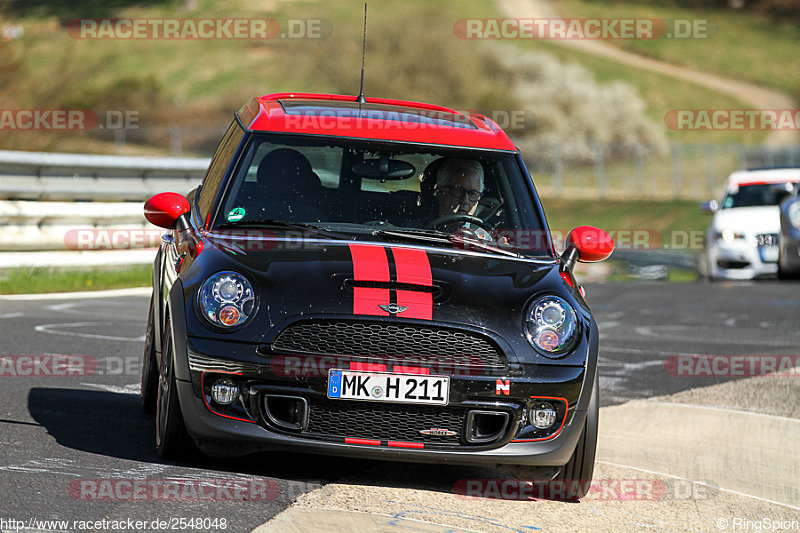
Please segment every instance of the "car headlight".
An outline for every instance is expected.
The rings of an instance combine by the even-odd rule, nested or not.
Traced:
[[[787,212],[788,218],[791,224],[796,228],[800,229],[800,201],[796,201],[789,206]]]
[[[555,296],[545,296],[537,300],[530,305],[525,316],[525,333],[530,343],[536,348],[547,354],[560,355],[572,348],[576,340],[577,322],[577,315],[573,308],[563,299]]]
[[[212,324],[225,328],[231,328],[242,324],[253,314],[255,299],[253,288],[245,277],[233,271],[223,271],[213,275],[206,280],[201,289],[198,297],[201,314]]]

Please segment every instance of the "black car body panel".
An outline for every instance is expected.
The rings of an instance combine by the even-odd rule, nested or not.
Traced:
[[[192,210],[164,238],[154,262],[153,287],[154,352],[158,369],[165,366],[164,357],[172,357],[179,401],[187,432],[204,452],[233,455],[260,450],[286,450],[398,460],[464,463],[510,463],[561,466],[570,460],[584,427],[597,379],[599,329],[565,261],[556,255],[537,193],[519,154],[505,154],[505,165],[518,165],[530,217],[542,239],[531,253],[518,253],[447,241],[374,231],[355,234],[312,226],[292,226],[281,221],[232,232],[221,216],[222,205],[231,198],[235,173],[245,159],[245,151],[259,139],[235,120],[225,135],[202,186],[187,197]],[[445,406],[329,399],[329,374],[333,370],[447,376],[450,392]],[[207,280],[222,272],[235,272],[251,285],[256,298],[244,323],[222,328],[203,315],[200,293]],[[525,321],[533,303],[546,296],[557,297],[575,312],[575,340],[561,352],[545,354],[526,334]],[[216,404],[210,386],[221,380],[235,383],[239,393],[234,404]],[[529,418],[535,406],[543,402],[556,412],[556,423],[543,430],[533,426]],[[169,354],[162,353],[167,324],[174,344]],[[362,277],[368,271],[381,271],[386,279]],[[343,190],[340,199],[354,193]]]

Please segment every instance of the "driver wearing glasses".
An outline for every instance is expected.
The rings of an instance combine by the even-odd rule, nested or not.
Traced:
[[[476,160],[451,158],[444,161],[438,172],[434,192],[438,205],[438,220],[456,215],[465,215],[475,217],[479,201],[484,194],[484,173],[482,165]],[[460,221],[456,219],[449,226],[451,231],[464,233],[483,241],[495,242],[495,237],[478,224],[467,221]],[[503,237],[499,242],[507,245],[507,240]]]
[[[439,211],[439,217],[456,214],[474,215],[479,201],[483,195],[484,175],[482,166],[478,161],[452,158],[445,161],[439,169],[434,190],[434,195],[438,203]]]

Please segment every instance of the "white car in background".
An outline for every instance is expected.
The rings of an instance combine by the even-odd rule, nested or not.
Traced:
[[[714,200],[704,203],[702,209],[715,215],[706,233],[704,257],[701,262],[701,271],[712,279],[731,279],[740,280],[776,276],[778,269],[777,264],[779,252],[778,241],[780,230],[780,215],[779,204],[792,193],[796,184],[800,181],[800,168],[774,168],[736,171],[726,180],[724,196],[719,204]]]

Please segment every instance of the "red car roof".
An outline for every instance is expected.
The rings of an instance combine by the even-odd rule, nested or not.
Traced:
[[[323,135],[456,146],[498,150],[518,150],[495,122],[482,115],[466,115],[446,107],[407,101],[376,98],[367,98],[366,102],[359,106],[354,96],[305,93],[276,93],[253,99],[239,110],[239,116],[249,129],[255,131]]]

